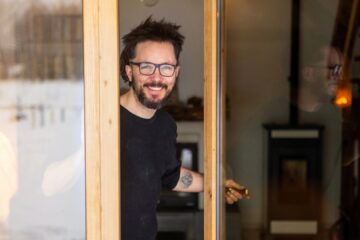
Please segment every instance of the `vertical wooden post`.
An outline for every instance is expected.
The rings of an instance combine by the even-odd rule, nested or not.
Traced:
[[[87,240],[120,240],[120,170],[119,153],[120,149],[119,140],[119,56],[118,0],[109,0],[105,1],[97,0],[83,1],[84,43],[85,106],[85,143],[86,165],[86,229]]]
[[[226,215],[225,188],[224,184],[226,176],[226,128],[227,108],[226,99],[227,85],[227,81],[226,68],[227,64],[226,60],[227,56],[227,36],[226,38],[227,33],[226,12],[226,0],[222,0],[221,7],[221,29],[220,33],[221,41],[220,45],[221,49],[220,56],[220,67],[221,65],[220,74],[220,78],[221,90],[220,94],[221,108],[220,107],[221,115],[221,124],[220,128],[221,146],[220,145],[221,152],[220,156],[221,170],[221,191],[220,195],[223,200],[221,204],[221,214],[220,218],[221,222],[221,239],[225,240],[227,235]]]
[[[216,110],[217,104],[217,88],[216,81],[218,72],[217,69],[217,47],[218,43],[217,34],[217,0],[205,0],[204,3],[204,117],[204,182],[204,240],[217,240],[217,215],[216,196],[218,195],[217,188],[217,166],[216,159],[218,151],[217,146],[217,114]]]

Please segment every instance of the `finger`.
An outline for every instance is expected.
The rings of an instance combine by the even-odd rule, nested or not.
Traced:
[[[230,197],[226,197],[226,202],[229,204],[233,204],[234,202]]]
[[[237,191],[232,189],[233,188],[229,188],[229,191],[228,189],[227,193],[229,196],[233,196],[237,198],[242,198],[243,195]]]
[[[230,188],[231,187],[239,189],[245,189],[245,187],[244,186],[239,184],[239,183],[232,181],[228,184],[230,184]]]
[[[226,187],[226,193],[231,193],[238,197],[239,198],[247,198],[249,195],[249,193],[247,189],[245,188],[241,190],[242,189],[236,189],[232,187]]]
[[[242,199],[242,195],[238,193],[235,191],[231,192],[229,192],[227,193],[227,197],[231,198],[232,200],[236,202],[240,199]]]
[[[232,202],[236,202],[240,199],[239,198],[232,194],[231,196],[230,194],[230,198],[234,201]]]
[[[232,187],[240,189],[244,189],[245,187],[239,184],[233,180],[231,179],[229,179],[225,181],[225,186],[228,187]]]

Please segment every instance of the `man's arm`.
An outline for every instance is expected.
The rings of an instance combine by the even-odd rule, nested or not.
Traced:
[[[186,192],[202,192],[204,184],[203,175],[197,172],[192,171],[188,169],[181,167],[180,172],[180,177],[177,184],[173,190],[173,191]]]
[[[181,167],[180,172],[180,177],[177,184],[173,190],[173,191],[186,192],[202,192],[204,189],[204,181],[203,174],[198,173],[185,168]],[[236,202],[241,199],[246,198],[246,199],[251,198],[247,191],[241,191],[247,189],[230,179],[227,179],[224,184],[227,190],[225,197],[227,203],[232,204]]]

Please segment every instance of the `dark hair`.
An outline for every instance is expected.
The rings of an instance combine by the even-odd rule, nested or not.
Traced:
[[[178,30],[181,26],[168,22],[163,19],[159,21],[154,21],[151,16],[143,22],[122,38],[124,46],[124,48],[121,53],[120,60],[120,71],[121,75],[125,82],[131,85],[125,71],[125,66],[128,65],[130,60],[135,57],[135,49],[138,43],[148,41],[169,42],[173,45],[177,62],[178,62],[183,43],[185,38]]]

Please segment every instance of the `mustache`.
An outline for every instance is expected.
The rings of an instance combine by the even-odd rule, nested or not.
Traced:
[[[157,82],[153,82],[149,83],[145,83],[144,86],[145,87],[159,87],[167,89],[168,87],[168,85],[163,83]]]

